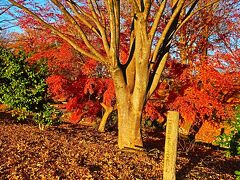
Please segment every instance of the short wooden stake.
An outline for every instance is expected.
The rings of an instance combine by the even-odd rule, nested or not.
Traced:
[[[167,117],[166,132],[165,142],[164,157],[164,163],[163,180],[175,180],[176,178],[176,171],[175,173],[176,166],[177,148],[178,131],[179,125],[179,113],[176,111],[168,111]]]

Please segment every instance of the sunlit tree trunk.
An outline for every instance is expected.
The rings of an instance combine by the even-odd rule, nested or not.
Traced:
[[[98,129],[99,132],[105,132],[105,128],[107,121],[107,120],[109,116],[112,112],[114,108],[112,106],[108,106],[103,103],[101,103],[101,104],[104,109],[104,114],[102,118],[99,126]]]

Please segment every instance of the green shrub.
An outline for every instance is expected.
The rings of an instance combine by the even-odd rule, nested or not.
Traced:
[[[48,101],[47,86],[45,79],[48,73],[46,64],[44,59],[41,60],[34,64],[30,65],[25,59],[29,57],[24,52],[20,52],[15,56],[10,50],[6,49],[0,47],[0,103],[3,103],[16,110],[15,112],[17,112],[18,120],[22,120],[27,118],[30,114],[36,122],[40,124],[51,124],[53,123],[52,119],[53,115],[58,112],[52,107]]]
[[[236,120],[233,124],[232,122],[232,130],[230,134],[225,134],[225,133],[217,137],[217,144],[219,144],[221,148],[222,147],[226,148],[226,155],[227,157],[232,156],[240,155],[240,106],[237,106],[236,109]],[[234,172],[237,176],[237,180],[238,178],[240,180],[240,170]]]

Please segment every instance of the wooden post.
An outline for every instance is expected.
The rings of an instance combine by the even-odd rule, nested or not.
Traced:
[[[164,157],[164,165],[163,180],[175,180],[176,178],[176,174],[175,170],[176,166],[177,148],[178,131],[179,125],[179,113],[176,111],[168,111],[167,117],[166,132],[165,142]]]

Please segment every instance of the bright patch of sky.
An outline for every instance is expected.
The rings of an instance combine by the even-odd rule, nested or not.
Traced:
[[[23,32],[21,28],[16,24],[17,22],[17,18],[13,18],[8,12],[9,12],[17,16],[17,11],[15,11],[19,8],[15,7],[12,7],[6,12],[2,14],[1,12],[5,11],[3,9],[10,6],[11,2],[10,4],[8,0],[1,0],[0,3],[0,31],[4,31],[9,33],[14,32]],[[41,5],[47,4],[48,0],[34,0],[34,2],[39,3]],[[28,2],[28,0],[27,1],[24,2]]]

